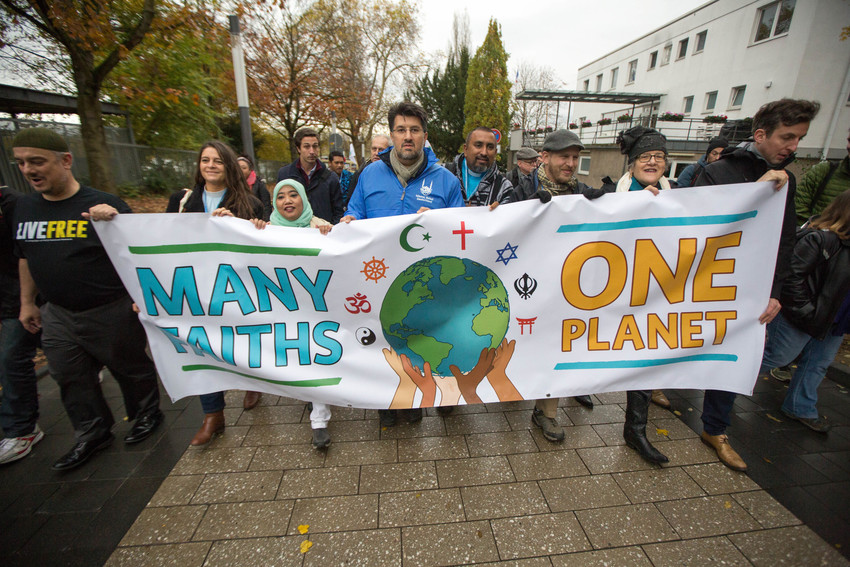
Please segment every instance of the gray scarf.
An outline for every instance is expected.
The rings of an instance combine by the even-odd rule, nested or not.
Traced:
[[[390,151],[390,159],[392,167],[403,188],[406,187],[408,182],[416,173],[423,163],[425,158],[424,151],[420,154],[418,158],[412,165],[408,166],[401,163],[397,156],[395,149]]]

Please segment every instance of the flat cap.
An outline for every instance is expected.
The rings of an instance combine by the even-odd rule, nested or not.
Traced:
[[[577,147],[584,150],[585,148],[577,134],[565,129],[559,129],[549,134],[545,139],[543,146],[543,151],[560,151],[572,147]]]
[[[538,152],[537,152],[531,148],[527,147],[523,147],[517,152],[516,157],[517,159],[526,160],[530,160],[538,158],[539,156]]]

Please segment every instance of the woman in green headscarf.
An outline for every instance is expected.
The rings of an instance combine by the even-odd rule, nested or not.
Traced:
[[[272,199],[273,209],[268,222],[258,218],[249,219],[258,229],[263,229],[270,224],[275,226],[292,227],[310,227],[319,229],[322,234],[328,234],[332,227],[331,223],[313,215],[312,210],[303,185],[298,181],[291,179],[281,181],[275,186]],[[320,449],[326,448],[330,442],[330,436],[326,428],[331,416],[330,406],[319,402],[311,402],[312,407],[310,416],[312,432],[312,443],[315,448]]]
[[[314,215],[303,185],[298,181],[291,179],[286,179],[278,183],[275,187],[272,202],[274,206],[269,222],[256,218],[250,220],[259,229],[265,228],[268,224],[291,227],[307,227],[318,228],[323,235],[329,233],[332,227],[331,223]]]

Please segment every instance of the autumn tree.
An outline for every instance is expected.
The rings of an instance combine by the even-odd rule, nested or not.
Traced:
[[[282,6],[272,3],[263,5],[247,4],[241,8],[244,30],[249,97],[261,123],[290,142],[296,131],[304,126],[313,125],[327,113],[325,108],[329,101],[323,83],[329,70],[328,39],[332,33],[333,11],[325,0],[306,3],[285,2]],[[290,143],[290,159],[294,160],[297,156],[294,145]]]
[[[500,27],[496,20],[491,19],[486,37],[470,62],[467,80],[464,108],[466,119],[463,131],[464,136],[477,126],[485,126],[498,129],[503,133],[507,132],[510,115],[511,93],[511,83],[507,77],[507,54],[502,43]]]
[[[401,98],[403,91],[403,85],[413,83],[416,73],[426,67],[417,48],[419,34],[417,5],[399,0],[389,0],[376,4],[368,3],[363,0],[340,1],[335,14],[329,59],[333,67],[325,91],[330,103],[328,110],[333,109],[341,120],[338,128],[352,140],[357,158],[361,163],[363,143],[370,140],[379,124],[385,123],[388,108]]]
[[[109,164],[109,153],[106,144],[101,104],[101,91],[108,76],[142,41],[156,23],[160,31],[164,32],[181,20],[177,6],[167,11],[178,19],[156,21],[166,2],[154,0],[115,0],[108,2],[98,2],[91,0],[66,0],[61,2],[45,0],[0,0],[0,8],[11,23],[0,26],[0,39],[4,46],[16,41],[26,45],[49,44],[53,51],[53,59],[58,54],[76,92],[82,137],[93,185],[104,191],[115,192],[115,187]],[[42,65],[36,60],[31,67],[37,72]]]
[[[206,8],[198,2],[189,14],[180,9],[181,19],[164,34],[154,26],[145,39],[106,79],[102,92],[110,99],[128,109],[138,143],[161,147],[196,149],[207,139],[222,137],[222,124],[226,124],[236,110],[234,82],[231,61],[229,32],[223,21],[217,20],[211,4]],[[174,7],[165,5],[163,11]]]

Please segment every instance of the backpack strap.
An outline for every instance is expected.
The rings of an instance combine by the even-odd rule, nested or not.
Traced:
[[[185,192],[179,203],[178,213],[182,213],[184,210],[186,204],[194,191],[190,189],[185,189]]]

